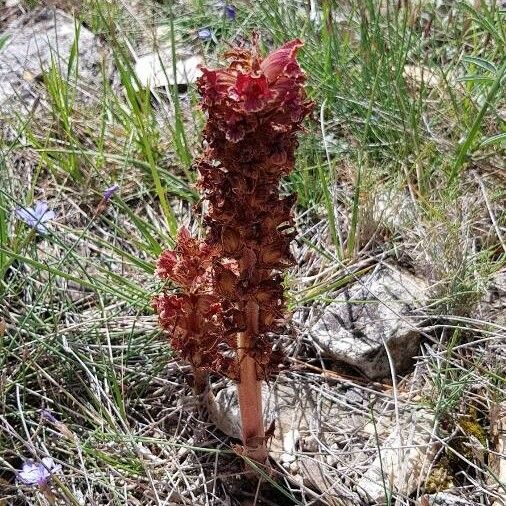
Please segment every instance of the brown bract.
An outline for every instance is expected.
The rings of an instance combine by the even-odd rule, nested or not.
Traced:
[[[258,332],[251,347],[244,351],[259,364],[257,373],[259,380],[276,369],[278,358],[273,359],[271,340],[266,335],[275,332],[283,321],[285,312],[281,272],[292,263],[289,246],[294,234],[291,210],[295,200],[293,196],[279,198],[279,181],[293,170],[296,135],[312,106],[306,99],[303,87],[305,77],[296,60],[296,53],[303,43],[294,39],[262,60],[255,42],[252,49],[237,48],[226,54],[229,64],[225,69],[202,69],[203,74],[197,83],[202,99],[202,106],[208,117],[204,133],[207,148],[196,165],[199,175],[198,186],[209,205],[204,221],[207,233],[203,241],[193,240],[185,229],[180,232],[175,250],[163,252],[158,262],[158,274],[163,279],[171,280],[182,289],[179,294],[162,293],[154,302],[162,326],[169,333],[173,347],[194,366],[219,372],[236,380],[238,375],[236,334],[245,330],[245,308],[251,300],[258,305]]]

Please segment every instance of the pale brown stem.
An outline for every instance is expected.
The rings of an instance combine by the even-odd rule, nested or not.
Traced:
[[[242,428],[242,436],[246,456],[261,463],[265,463],[268,457],[265,441],[265,433],[263,421],[261,381],[257,379],[257,367],[255,359],[251,354],[255,337],[258,333],[258,305],[255,301],[251,300],[246,303],[246,331],[238,334],[238,358],[240,374],[240,380],[237,386]]]

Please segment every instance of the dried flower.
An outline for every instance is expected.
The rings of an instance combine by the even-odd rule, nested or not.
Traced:
[[[22,470],[18,472],[17,478],[23,484],[32,486],[34,485],[41,486],[46,485],[52,475],[61,472],[61,465],[55,463],[54,459],[50,457],[44,457],[41,462],[36,462],[30,458],[23,463]]]
[[[77,436],[68,428],[66,424],[58,420],[48,408],[44,408],[46,409],[42,409],[40,413],[43,420],[50,422],[62,435],[72,441],[77,441]]]
[[[26,207],[20,207],[15,210],[16,216],[32,228],[42,235],[48,234],[48,230],[45,224],[49,222],[55,218],[55,214],[54,211],[50,210],[46,202],[36,202],[34,208]]]
[[[107,208],[112,197],[119,189],[119,185],[116,183],[106,189],[103,193],[103,196],[96,209],[95,214],[98,215],[104,212]]]

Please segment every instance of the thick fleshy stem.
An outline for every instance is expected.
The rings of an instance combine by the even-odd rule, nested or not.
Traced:
[[[242,428],[242,435],[245,456],[261,463],[266,461],[268,456],[265,439],[265,432],[263,418],[261,381],[258,379],[257,364],[250,352],[253,346],[255,337],[258,333],[259,306],[255,301],[249,300],[245,307],[247,328],[245,332],[239,333],[237,342],[239,371],[239,381],[237,386]]]

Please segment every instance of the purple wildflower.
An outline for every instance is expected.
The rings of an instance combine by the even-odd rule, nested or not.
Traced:
[[[36,462],[31,459],[26,460],[23,464],[22,470],[19,472],[17,477],[20,482],[26,485],[36,485],[41,486],[46,485],[51,476],[61,471],[61,465],[55,463],[54,459],[50,457],[44,457],[41,462]]]
[[[230,4],[225,4],[225,14],[228,19],[232,21],[234,21],[236,17],[236,9],[234,5]]]
[[[54,211],[50,210],[46,202],[36,202],[34,207],[20,207],[15,210],[17,217],[23,221],[29,226],[41,234],[44,235],[49,231],[45,224],[55,218],[55,214]]]
[[[49,408],[45,408],[40,411],[40,413],[42,418],[52,423],[58,423],[58,421]]]
[[[200,40],[205,41],[210,41],[215,39],[215,37],[212,31],[208,28],[200,28],[197,33]]]
[[[59,421],[49,409],[45,408],[40,411],[42,419],[52,423],[55,428],[60,431],[61,434],[70,440],[75,441],[76,437],[75,435],[63,422]]]
[[[120,186],[116,183],[115,183],[104,191],[103,196],[104,201],[109,201],[114,194],[118,191],[119,187]]]

